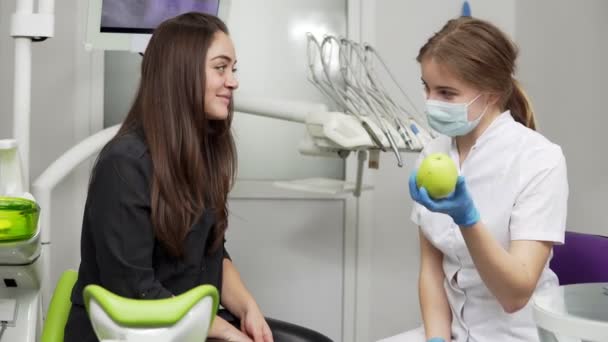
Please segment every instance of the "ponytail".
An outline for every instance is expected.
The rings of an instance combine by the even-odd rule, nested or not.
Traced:
[[[506,104],[506,108],[510,110],[513,116],[516,121],[533,130],[536,130],[536,122],[532,108],[531,103],[528,97],[518,81],[514,78],[512,78],[513,85],[513,89],[511,95]]]

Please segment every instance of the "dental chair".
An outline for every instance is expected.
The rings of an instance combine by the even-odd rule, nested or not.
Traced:
[[[96,285],[89,285],[84,290],[85,304],[97,336],[102,342],[119,341],[135,342],[139,341],[152,342],[203,341],[215,317],[218,304],[218,294],[216,289],[209,285],[201,285],[179,296],[168,299],[156,300],[134,300],[120,297]],[[62,274],[52,295],[43,330],[41,342],[63,342],[65,328],[71,306],[70,296],[77,279],[77,271],[67,270]],[[274,340],[278,342],[333,342],[329,338],[313,330],[283,321],[266,318],[272,328]],[[219,315],[239,328],[237,319],[225,310],[220,310]],[[207,342],[222,342],[217,339],[207,339]]]
[[[550,267],[558,276],[560,288],[553,289],[551,294],[545,294],[535,299],[534,315],[541,341],[554,342],[601,342],[608,341],[608,323],[599,317],[605,317],[601,313],[608,297],[608,289],[602,295],[601,288],[602,284],[598,284],[597,291],[592,290],[588,296],[568,297],[565,292],[580,293],[592,283],[608,283],[608,237],[567,231],[565,235],[565,243],[554,247]],[[560,287],[565,285],[573,285],[574,287]],[[537,306],[537,301],[543,304]],[[560,314],[565,311],[569,314]],[[548,311],[547,307],[553,308]]]
[[[267,317],[265,318],[271,329],[273,336],[273,340],[276,342],[333,342],[330,338],[318,332],[308,328],[291,323]],[[222,318],[235,327],[240,331],[240,321],[228,311],[224,309],[218,311],[218,316]],[[211,338],[206,341],[209,342],[226,342],[223,340]]]
[[[555,246],[553,250],[554,254],[549,266],[557,275],[561,285],[601,282],[608,282],[608,237],[599,235],[587,234],[567,231],[565,235],[565,242],[563,245]]]
[[[218,308],[219,298],[217,289],[210,285],[201,285],[173,298],[154,300],[135,300],[118,296],[97,285],[88,285],[84,290],[85,305],[95,332],[101,342],[116,342],[120,341],[131,342],[200,342],[205,340]],[[43,330],[41,342],[62,342],[64,338],[64,331],[71,306],[70,296],[74,285],[77,279],[77,271],[69,270],[64,272],[59,281],[52,296]]]

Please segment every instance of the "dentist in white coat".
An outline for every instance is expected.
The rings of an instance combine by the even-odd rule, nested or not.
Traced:
[[[429,124],[442,135],[427,145],[421,155],[419,163],[427,155],[438,152],[449,154],[458,166],[460,175],[454,193],[443,199],[431,199],[425,189],[416,187],[416,171],[410,176],[410,194],[415,203],[411,219],[420,227],[421,261],[419,280],[419,295],[423,327],[382,340],[386,342],[492,342],[533,342],[539,340],[532,314],[530,299],[534,294],[558,285],[558,279],[548,266],[554,244],[564,243],[568,190],[565,159],[560,148],[535,131],[535,122],[530,103],[514,77],[517,49],[505,34],[490,23],[469,17],[462,17],[450,21],[421,48],[418,57],[427,98],[426,107]]]

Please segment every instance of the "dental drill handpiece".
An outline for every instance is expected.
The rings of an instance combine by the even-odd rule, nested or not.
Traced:
[[[366,131],[369,135],[373,142],[381,151],[385,152],[387,151],[386,149],[379,138],[367,122],[363,121],[360,121],[360,122],[362,126]]]
[[[392,136],[388,130],[384,132],[384,133],[389,142],[390,146],[394,153],[397,160],[397,163],[399,167],[403,167],[403,162],[401,156],[399,152],[398,147]]]
[[[412,150],[414,149],[413,142],[407,131],[404,127],[404,125],[398,117],[395,117],[395,124],[399,133],[401,137],[404,141],[407,147]]]

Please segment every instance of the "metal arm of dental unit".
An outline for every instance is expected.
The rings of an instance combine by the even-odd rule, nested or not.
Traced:
[[[14,69],[14,91],[13,104],[14,108],[13,117],[13,136],[17,140],[21,157],[25,191],[29,190],[29,156],[31,100],[31,71],[32,67],[31,48],[32,42],[41,41],[54,36],[54,0],[38,0],[38,11],[34,13],[34,0],[16,0],[16,9],[11,18],[11,24],[10,33],[15,42]]]

